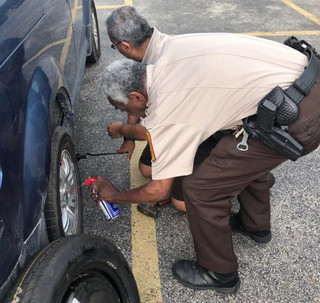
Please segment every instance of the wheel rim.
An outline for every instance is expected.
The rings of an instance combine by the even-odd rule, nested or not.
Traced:
[[[94,39],[97,50],[99,47],[99,36],[97,24],[95,16],[94,11],[92,11],[92,30],[93,28],[92,32]]]
[[[75,167],[72,158],[70,154],[67,150],[63,150],[61,154],[60,162],[59,179],[60,202],[62,221],[63,228],[65,235],[71,235],[76,233],[77,225],[77,221],[79,206],[79,190],[74,190],[77,185],[78,187]]]
[[[90,272],[84,273],[78,276],[67,289],[63,296],[62,303],[85,303],[89,302],[104,303],[106,302],[111,303],[118,303],[122,302],[122,301],[113,284],[102,274],[97,271],[95,272]]]

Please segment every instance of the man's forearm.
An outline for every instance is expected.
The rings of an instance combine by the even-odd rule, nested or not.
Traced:
[[[129,139],[140,140],[146,140],[148,139],[147,135],[147,131],[144,127],[139,124],[132,125],[130,124],[123,124],[120,130],[120,134],[125,137]]]
[[[114,203],[148,203],[160,201],[164,200],[170,197],[171,189],[172,184],[174,179],[172,177],[171,179],[159,180],[153,180],[146,184],[140,187],[126,191],[111,191],[106,188],[101,188],[100,194],[102,199],[104,199],[109,202]]]

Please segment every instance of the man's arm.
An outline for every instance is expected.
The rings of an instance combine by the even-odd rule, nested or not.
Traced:
[[[171,188],[174,178],[165,179],[161,180],[152,180],[148,183],[140,187],[126,191],[120,191],[113,186],[110,181],[101,176],[94,176],[93,178],[97,179],[97,181],[93,181],[90,185],[90,189],[95,188],[101,199],[112,203],[148,203],[165,200],[170,197]],[[95,194],[91,194],[94,201],[95,199]]]
[[[121,132],[123,135],[125,137],[129,139],[139,140],[143,141],[148,139],[147,135],[147,131],[145,127],[139,124],[133,125],[128,124],[124,124],[122,127]]]
[[[129,124],[133,124],[131,125],[135,124],[139,124],[140,120],[140,118],[135,116],[133,116],[129,114],[128,113],[127,122]]]
[[[139,124],[123,124],[122,122],[118,121],[109,125],[107,129],[109,134],[112,139],[123,137],[134,140],[147,140],[147,132],[146,128]]]

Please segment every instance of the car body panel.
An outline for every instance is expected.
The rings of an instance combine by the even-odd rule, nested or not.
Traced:
[[[8,39],[12,38],[16,38],[16,43],[8,45],[11,47],[0,47],[0,65],[2,65],[5,59],[7,59],[12,52],[18,47],[20,41],[22,41],[37,23],[44,15],[40,0],[20,0],[18,1],[5,1],[0,7],[1,12],[0,21],[0,45],[4,45],[4,42]],[[25,20],[22,22],[18,22],[18,20]]]
[[[54,124],[52,120],[54,103],[59,101],[65,118],[64,122],[68,130],[72,131],[74,113],[79,96],[85,65],[85,59],[88,52],[90,41],[87,28],[90,14],[90,0],[4,0],[0,4],[0,167],[0,301],[2,301],[12,281],[16,279],[20,271],[33,255],[41,249],[48,241],[43,229],[45,227],[43,210],[47,195],[49,171],[50,167],[51,139]]]

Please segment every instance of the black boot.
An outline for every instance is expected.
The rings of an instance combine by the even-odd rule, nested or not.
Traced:
[[[222,293],[229,294],[235,293],[239,289],[240,285],[240,280],[237,271],[226,274],[221,274],[213,272],[201,266],[195,261],[181,260],[174,263],[172,267],[172,271],[175,278],[182,284],[188,287],[193,289],[204,290],[208,289],[215,290]]]
[[[240,216],[241,215],[237,214],[235,215],[230,217],[230,225],[232,230],[236,232],[239,232],[244,235],[248,236],[256,242],[259,243],[268,243],[271,239],[271,234],[270,230],[250,231],[249,231],[242,225]]]
[[[153,205],[151,204],[138,204],[137,206],[137,210],[145,215],[150,217],[155,218],[157,217],[158,211],[157,204]]]
[[[274,185],[276,181],[276,179],[272,172],[270,172],[270,187],[271,189]]]

